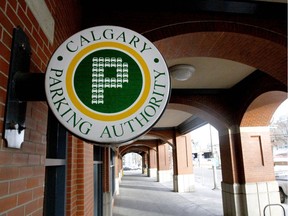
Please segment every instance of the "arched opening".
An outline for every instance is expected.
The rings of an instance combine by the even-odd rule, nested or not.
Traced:
[[[207,187],[211,189],[217,189],[221,188],[222,175],[221,162],[219,143],[219,135],[217,129],[210,125],[211,124],[207,124],[190,132],[191,136],[192,147],[193,161],[193,172],[195,176],[195,183]]]
[[[288,99],[285,100],[285,101],[281,103],[274,113],[270,122],[270,127],[271,141],[273,149],[273,155],[279,155],[285,153],[287,153],[288,149],[288,141],[287,143],[288,136],[287,138],[288,130]]]
[[[278,91],[271,91],[262,94],[255,99],[249,106],[242,119],[240,127],[241,135],[241,140],[243,156],[243,160],[245,176],[245,182],[270,181],[275,181],[273,155],[273,148],[272,141],[270,133],[272,128],[270,126],[271,120],[276,110],[280,105],[287,97],[287,93]]]
[[[270,135],[273,152],[274,169],[275,177],[279,187],[280,202],[284,205],[285,201],[287,203],[288,189],[287,191],[288,173],[288,99],[286,99],[277,109],[274,114],[270,122]]]
[[[252,192],[254,198],[250,200],[248,208],[256,207],[260,203],[257,199],[261,198],[261,204],[266,205],[270,203],[279,203],[281,197],[281,203],[285,202],[285,194],[282,193],[280,186],[281,182],[277,173],[278,166],[275,167],[275,156],[274,152],[277,152],[278,148],[287,147],[287,144],[275,144],[281,139],[275,135],[281,130],[275,126],[285,122],[284,127],[282,126],[287,132],[287,106],[284,113],[280,110],[278,110],[279,106],[286,100],[287,102],[287,93],[279,91],[269,91],[260,95],[252,101],[252,102],[248,107],[242,119],[240,127],[241,145],[243,164],[244,180],[243,185],[249,185],[256,188],[260,191],[261,185],[266,185],[267,189],[265,192],[266,196],[259,192],[253,192],[248,190],[246,195],[251,197],[251,194],[248,194]],[[283,122],[278,121],[281,114]],[[267,197],[273,197],[273,200],[267,200]],[[280,136],[282,137],[288,136],[286,131],[285,134]],[[286,169],[288,165],[281,167]],[[287,181],[283,184],[287,184]]]
[[[125,154],[122,158],[123,169],[123,173],[124,175],[135,174],[140,174],[142,170],[142,158],[141,153],[132,152]]]

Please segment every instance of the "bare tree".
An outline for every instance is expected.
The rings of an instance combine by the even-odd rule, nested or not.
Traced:
[[[276,149],[283,148],[288,148],[288,117],[287,115],[283,115],[278,118],[278,119],[274,121],[270,124],[270,128],[271,142]]]

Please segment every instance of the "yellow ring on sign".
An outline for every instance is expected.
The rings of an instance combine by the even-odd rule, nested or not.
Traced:
[[[149,94],[151,83],[151,78],[149,70],[146,63],[140,55],[134,50],[122,44],[114,42],[98,42],[100,43],[93,44],[85,48],[78,53],[71,61],[69,65],[67,70],[66,81],[66,87],[68,95],[70,99],[74,105],[80,112],[93,119],[105,121],[114,121],[126,118],[126,117],[130,116],[140,109],[145,102]],[[75,93],[73,85],[73,75],[76,67],[78,63],[86,54],[99,48],[104,48],[112,47],[117,48],[121,50],[124,50],[132,55],[138,61],[142,68],[144,73],[144,80],[143,84],[144,88],[140,99],[133,106],[129,108],[125,111],[117,114],[108,115],[96,113],[92,111],[82,104],[79,100]]]

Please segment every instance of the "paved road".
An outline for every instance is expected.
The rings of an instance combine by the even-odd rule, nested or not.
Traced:
[[[173,187],[172,182],[168,182],[162,183],[156,182],[156,179],[147,177],[141,174],[141,171],[125,171],[120,184],[120,194],[115,198],[113,210],[113,216],[146,216],[147,214],[150,216],[170,216],[174,215],[181,216],[193,215],[198,216],[223,216],[221,188],[221,181],[222,179],[221,170],[217,170],[217,181],[216,179],[217,186],[216,190],[214,187],[213,170],[208,168],[204,168],[194,167],[195,181],[195,192],[187,193],[178,193],[172,192]],[[283,205],[286,211],[286,215],[288,215],[288,207],[287,203]]]
[[[212,168],[203,168],[194,166],[193,169],[195,176],[195,182],[201,184],[201,185],[212,189],[217,188],[221,189],[222,174],[221,169],[216,169],[216,177],[214,181],[214,177],[213,170]]]
[[[221,195],[221,190],[212,190],[199,185],[195,191],[190,193],[176,193],[172,191],[172,182],[160,183],[156,181],[156,178],[152,178],[145,176],[138,172],[134,171],[124,172],[120,185],[120,193],[115,197],[113,209],[113,216],[189,216],[222,216],[223,214]]]

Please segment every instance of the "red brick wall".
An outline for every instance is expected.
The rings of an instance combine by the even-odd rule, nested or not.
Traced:
[[[82,215],[94,215],[94,190],[93,165],[93,145],[90,144],[82,141],[79,144],[82,150],[83,150],[84,156],[80,155],[81,164],[84,170],[80,170],[80,178],[78,178],[80,182],[83,186],[83,201],[80,202],[84,204],[84,214]]]
[[[149,168],[157,168],[157,159],[156,150],[155,148],[151,149],[153,148],[149,149]]]
[[[66,200],[66,211],[67,215],[93,215],[94,210],[93,181],[93,145],[87,143],[77,138],[70,135],[68,141],[67,171]]]
[[[121,169],[120,163],[121,165],[121,160],[119,154],[119,150],[118,148],[115,152],[115,157],[114,155],[115,159],[115,169],[114,167],[115,171],[115,178],[118,178],[119,177],[119,173]]]
[[[70,135],[68,141],[67,171],[67,177],[66,194],[67,192],[66,201],[66,211],[67,215],[93,215],[94,206],[93,187],[93,145],[87,143],[77,138]]]
[[[178,175],[187,174],[192,174],[193,172],[192,158],[191,156],[192,154],[191,137],[189,133],[184,136],[178,136],[176,139],[176,147],[177,161],[175,165],[177,166],[177,173],[174,174]]]
[[[105,146],[103,153],[103,171],[102,169],[103,175],[103,193],[109,192],[110,190],[110,186],[109,182],[110,176],[109,178],[110,164],[110,148],[106,147]]]
[[[272,151],[272,145],[271,147],[269,128],[261,128],[250,127],[247,131],[241,132],[241,141],[243,156],[243,161],[245,177],[245,182],[269,181],[275,180],[273,164]],[[262,174],[265,173],[265,175]]]
[[[66,183],[66,214],[72,216],[77,215],[77,193],[78,195],[77,186],[77,148],[73,148],[75,141],[76,143],[76,138],[70,135],[69,135],[68,139],[67,158],[67,162]]]
[[[26,122],[25,141],[22,145],[21,149],[14,149],[8,148],[2,137],[4,114],[6,99],[6,89],[8,77],[10,54],[10,50],[12,39],[13,27],[20,26],[29,38],[32,51],[30,71],[37,72],[44,72],[47,64],[53,52],[62,41],[79,30],[79,15],[77,11],[77,2],[72,0],[61,1],[55,0],[47,0],[47,5],[55,21],[55,32],[54,43],[51,45],[24,0],[1,0],[0,3],[0,138],[0,215],[42,215],[43,207],[43,198],[45,171],[46,140],[47,118],[47,114],[48,108],[45,102],[28,102],[26,116]]]
[[[158,145],[157,149],[158,157],[158,171],[168,170],[170,169],[170,165],[168,149],[168,144],[160,144],[162,145]]]
[[[286,99],[287,99],[287,94],[283,92],[277,91],[271,91],[263,94],[259,96],[250,104],[245,113],[242,119],[241,124],[242,127],[248,126],[265,126],[269,125],[273,115],[276,110],[282,102]]]

